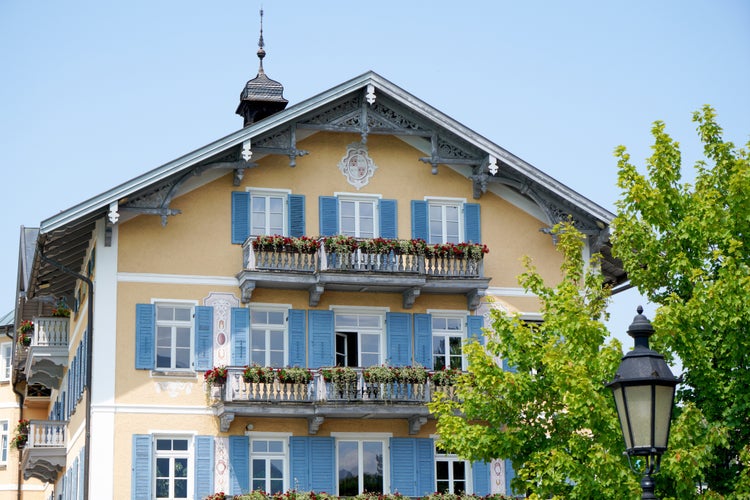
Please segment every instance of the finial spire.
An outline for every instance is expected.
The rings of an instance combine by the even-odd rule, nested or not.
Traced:
[[[266,53],[264,49],[263,28],[263,10],[261,7],[260,12],[260,34],[258,44],[259,48],[257,54],[260,62],[258,74],[264,74],[263,63],[263,58],[265,57]]]

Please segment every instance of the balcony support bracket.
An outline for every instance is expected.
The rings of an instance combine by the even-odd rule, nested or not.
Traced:
[[[408,420],[409,428],[409,434],[414,435],[418,434],[421,428],[427,421],[427,417],[418,415],[410,416]]]
[[[408,289],[403,292],[403,309],[411,309],[413,306],[417,297],[421,294],[421,289],[417,287],[413,287]]]
[[[323,293],[325,289],[324,285],[318,283],[314,285],[309,288],[309,303],[310,307],[316,307],[318,304]]]
[[[234,413],[225,413],[220,416],[220,428],[221,432],[228,432],[232,421],[236,418]]]
[[[251,300],[252,294],[256,286],[255,282],[251,280],[245,280],[241,285],[241,299],[242,303],[249,303]]]
[[[311,435],[315,435],[318,431],[325,419],[323,416],[317,415],[316,416],[308,417],[308,433]]]
[[[485,294],[485,290],[479,289],[475,289],[467,293],[467,306],[470,311],[474,311],[481,305],[481,301]]]

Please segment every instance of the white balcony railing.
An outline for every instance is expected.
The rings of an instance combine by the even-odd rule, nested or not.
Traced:
[[[69,318],[65,317],[40,317],[34,319],[34,334],[32,338],[31,346],[54,347],[68,347],[69,327]]]
[[[26,446],[28,449],[41,448],[65,448],[67,440],[67,422],[61,421],[51,421],[31,420],[29,426],[29,431],[28,440]]]

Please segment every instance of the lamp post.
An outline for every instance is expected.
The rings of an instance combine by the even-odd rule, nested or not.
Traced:
[[[626,453],[632,469],[631,456],[643,457],[646,467],[641,481],[642,499],[656,499],[653,480],[651,476],[659,471],[661,456],[667,448],[675,389],[680,380],[672,374],[662,355],[649,348],[649,338],[654,332],[653,326],[643,314],[643,308],[639,306],[635,317],[627,332],[634,340],[634,348],[623,357],[613,381],[606,385],[612,388],[626,448]]]

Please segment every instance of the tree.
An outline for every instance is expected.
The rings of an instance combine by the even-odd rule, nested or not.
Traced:
[[[624,444],[611,392],[604,384],[612,379],[623,353],[617,339],[604,346],[608,332],[601,321],[608,301],[608,292],[597,273],[587,272],[581,254],[583,239],[570,222],[555,227],[559,250],[563,253],[562,280],[556,287],[547,287],[527,258],[526,271],[519,280],[523,287],[538,296],[542,304],[543,323],[524,322],[518,315],[510,316],[495,308],[491,312],[491,327],[485,330],[485,346],[472,342],[464,347],[470,370],[458,380],[455,399],[443,397],[430,404],[430,411],[436,415],[440,446],[468,459],[510,458],[516,471],[513,489],[534,498],[624,498],[636,496],[640,490],[636,476],[630,472],[622,455]],[[499,357],[514,369],[504,371]]]
[[[618,184],[623,191],[614,225],[613,249],[622,262],[632,284],[651,301],[659,305],[654,320],[656,333],[652,341],[658,351],[679,356],[685,370],[685,382],[678,391],[678,399],[685,410],[675,422],[661,486],[684,499],[697,495],[701,490],[734,498],[750,498],[750,295],[750,160],[747,149],[736,149],[732,143],[724,141],[713,109],[706,106],[693,116],[703,147],[704,159],[695,165],[695,186],[681,181],[681,155],[678,144],[666,132],[663,122],[655,122],[652,131],[654,137],[653,154],[647,161],[647,175],[640,175],[623,146],[616,150],[619,171]]]

